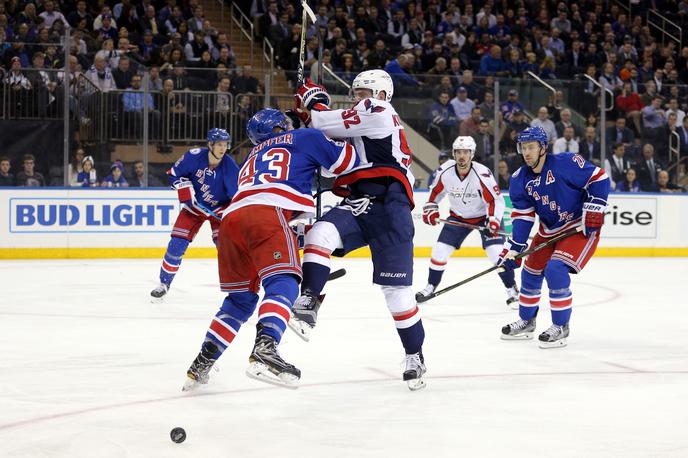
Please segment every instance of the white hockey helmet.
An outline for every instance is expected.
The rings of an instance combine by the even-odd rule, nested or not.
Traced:
[[[475,140],[470,136],[458,136],[455,140],[452,147],[452,156],[456,153],[457,150],[470,150],[471,154],[470,155],[471,160],[473,159],[475,152],[477,146]]]
[[[353,81],[351,88],[351,95],[354,96],[354,90],[359,89],[367,89],[371,90],[373,94],[373,98],[377,98],[380,92],[384,91],[386,96],[385,101],[391,102],[394,90],[394,86],[391,76],[386,71],[379,69],[364,71],[358,74]]]

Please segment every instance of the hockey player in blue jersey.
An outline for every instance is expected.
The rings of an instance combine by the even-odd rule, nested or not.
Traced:
[[[415,181],[410,168],[412,157],[400,119],[391,103],[394,88],[391,76],[382,70],[368,70],[357,75],[352,84],[352,92],[356,100],[354,107],[347,110],[330,110],[328,105],[330,99],[323,87],[308,82],[297,91],[295,109],[304,123],[310,124],[332,138],[351,138],[362,165],[339,177],[334,183],[333,192],[346,199],[326,214],[306,235],[304,254],[304,279],[301,296],[294,306],[290,327],[304,340],[308,340],[315,325],[320,304],[320,296],[328,277],[331,255],[342,256],[355,249],[365,246],[370,246],[373,265],[373,283],[380,286],[406,355],[402,377],[411,391],[425,387],[422,377],[426,370],[422,350],[425,334],[421,318],[412,289],[414,227],[411,211],[414,205],[412,185]]]
[[[555,155],[547,153],[548,137],[544,130],[538,127],[530,127],[518,134],[517,148],[526,163],[512,175],[509,191],[513,206],[512,217],[512,235],[505,244],[498,263],[509,270],[520,266],[520,261],[513,258],[526,249],[529,235],[535,221],[535,215],[539,216],[539,228],[531,246],[536,246],[572,228],[579,228],[579,232],[528,256],[523,267],[519,300],[519,313],[520,319],[502,328],[502,338],[506,340],[531,339],[535,330],[543,280],[547,281],[553,325],[539,335],[539,344],[541,348],[563,347],[567,344],[572,304],[572,293],[570,287],[570,274],[579,273],[591,258],[599,241],[610,186],[609,179],[604,170],[587,161],[581,155],[566,152]]]
[[[334,142],[316,129],[292,130],[292,124],[284,114],[274,109],[264,109],[254,115],[247,124],[247,135],[255,145],[244,162],[239,174],[237,192],[228,208],[224,212],[218,239],[218,263],[221,288],[227,295],[220,309],[210,324],[200,351],[188,370],[184,391],[208,382],[210,368],[232,342],[241,327],[258,307],[258,321],[255,345],[249,359],[247,375],[258,380],[290,388],[296,388],[301,371],[282,359],[277,349],[290,317],[290,310],[298,295],[302,272],[296,236],[287,224],[296,217],[314,213],[315,209],[311,188],[316,169],[323,167],[323,174],[336,175],[347,172],[359,164],[353,147],[345,142]],[[263,287],[264,295],[259,304],[259,286]]]
[[[217,212],[226,207],[236,192],[237,186],[238,166],[232,158],[225,154],[231,141],[230,136],[225,129],[214,128],[209,131],[207,137],[207,148],[195,148],[186,152],[167,172],[170,185],[176,189],[182,207],[173,228],[167,250],[163,259],[159,277],[161,283],[150,292],[154,302],[160,301],[166,294],[180,266],[184,253],[204,222],[209,219],[211,225],[213,242],[216,243],[219,222],[208,210]]]

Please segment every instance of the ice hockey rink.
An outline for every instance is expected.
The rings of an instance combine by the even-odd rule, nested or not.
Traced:
[[[148,293],[157,282],[158,260],[56,260],[0,262],[0,456],[5,457],[437,457],[487,456],[630,457],[688,457],[688,323],[685,306],[687,258],[594,258],[582,274],[573,279],[574,307],[568,348],[540,350],[535,341],[500,341],[500,327],[517,316],[504,305],[504,292],[496,276],[487,276],[422,305],[426,336],[427,389],[411,393],[401,379],[403,351],[379,290],[370,284],[371,266],[366,258],[338,262],[349,274],[327,285],[327,295],[313,339],[307,344],[288,331],[280,348],[284,357],[303,371],[300,389],[292,391],[251,380],[244,373],[255,334],[254,321],[248,323],[221,359],[206,388],[192,394],[181,393],[186,369],[197,353],[207,326],[224,297],[217,287],[216,261],[208,259],[186,259],[164,304],[150,304]],[[452,258],[442,286],[483,270],[489,261],[479,258]],[[416,259],[415,287],[424,287],[428,259]],[[182,445],[171,442],[168,432],[177,425],[186,429],[187,439]],[[538,331],[551,324],[546,303],[539,314]]]

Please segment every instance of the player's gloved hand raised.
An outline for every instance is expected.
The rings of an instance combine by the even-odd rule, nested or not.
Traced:
[[[490,233],[494,235],[497,235],[501,225],[499,220],[493,216],[489,216],[487,223],[487,227]]]
[[[307,79],[304,84],[299,87],[295,96],[295,105],[297,110],[305,108],[308,110],[328,110],[331,102],[330,96],[323,85],[314,84],[310,79]]]
[[[439,224],[440,215],[439,210],[438,204],[434,202],[427,202],[423,207],[423,214],[422,218],[424,223],[430,225],[435,225]]]
[[[601,199],[591,197],[588,202],[583,203],[583,212],[582,219],[583,233],[585,236],[589,236],[600,229],[604,222],[604,212],[606,208],[606,202]]]
[[[195,201],[195,194],[192,181],[187,180],[182,180],[180,179],[173,184],[173,187],[177,190],[178,196],[178,200],[183,204],[189,206],[193,206]]]
[[[513,270],[519,268],[522,263],[522,259],[515,259],[516,256],[526,250],[528,244],[523,244],[516,242],[509,238],[505,244],[497,262],[497,266],[501,266],[506,270]]]

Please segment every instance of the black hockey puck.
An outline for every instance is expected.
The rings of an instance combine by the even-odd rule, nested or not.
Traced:
[[[175,428],[171,430],[170,435],[172,441],[176,443],[183,443],[186,438],[186,433],[184,429],[180,427],[175,427]]]

